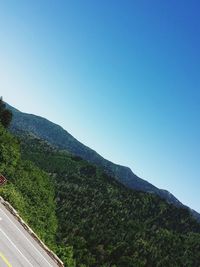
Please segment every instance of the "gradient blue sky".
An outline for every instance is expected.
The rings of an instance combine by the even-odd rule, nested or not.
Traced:
[[[79,140],[97,151],[109,160],[128,166],[138,175],[159,187],[169,190],[184,203],[200,212],[200,48],[200,1],[172,0],[120,0],[78,0],[63,1],[49,0],[0,0],[0,91],[6,101],[22,111],[43,116],[61,125]]]

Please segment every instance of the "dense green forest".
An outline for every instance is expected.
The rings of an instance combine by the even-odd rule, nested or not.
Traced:
[[[9,125],[11,116],[6,117],[4,127],[0,122],[0,172],[7,177],[8,183],[0,189],[0,194],[14,206],[25,220],[48,246],[56,252],[64,262],[66,267],[181,267],[200,267],[200,225],[191,215],[188,209],[178,208],[169,204],[158,196],[153,194],[136,191],[127,188],[97,167],[65,151],[60,151],[42,140],[29,133],[19,131],[15,133],[15,137],[4,128]],[[0,121],[5,114],[0,111]]]
[[[0,188],[0,195],[14,206],[23,218],[46,244],[57,253],[60,254],[65,261],[66,265],[70,267],[74,265],[72,257],[72,248],[68,246],[58,246],[56,243],[56,235],[58,227],[58,221],[56,215],[55,188],[49,175],[45,172],[38,168],[35,164],[30,161],[24,160],[21,159],[20,148],[20,142],[13,136],[0,124],[0,171],[8,180],[7,184],[1,187]]]
[[[177,208],[167,203],[156,195],[142,192],[134,191],[126,188],[118,182],[95,166],[87,163],[79,157],[73,156],[64,151],[59,151],[55,149],[47,143],[28,134],[24,133],[18,133],[20,138],[22,158],[27,159],[33,162],[40,168],[48,173],[54,186],[56,201],[56,215],[58,224],[55,243],[62,248],[68,247],[73,248],[74,260],[75,258],[74,266],[100,267],[137,267],[144,266],[148,267],[165,266],[173,267],[188,266],[194,267],[200,266],[200,226],[191,216],[188,210]],[[58,253],[62,258],[62,249]]]
[[[31,114],[24,113],[12,107],[7,104],[7,108],[11,110],[13,114],[13,118],[10,127],[10,131],[14,133],[19,130],[28,132],[34,135],[43,140],[46,140],[48,143],[61,150],[66,150],[72,154],[78,156],[91,163],[94,164],[102,169],[109,175],[113,177],[121,183],[132,189],[141,191],[146,192],[154,193],[164,199],[168,202],[176,206],[181,207],[185,206],[174,196],[170,193],[165,190],[160,189],[156,187],[147,181],[142,179],[132,172],[130,168],[116,164],[104,158],[95,151],[81,143],[68,132],[60,126],[42,117]],[[200,216],[196,211],[190,210],[193,215],[200,220]]]

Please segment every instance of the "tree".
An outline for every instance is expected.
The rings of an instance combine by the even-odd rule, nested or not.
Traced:
[[[56,253],[61,257],[66,266],[67,267],[76,267],[76,262],[73,257],[73,247],[69,246],[58,246],[57,249]],[[85,265],[81,265],[84,267],[85,267]]]
[[[0,99],[0,121],[2,125],[6,128],[8,128],[12,120],[12,112],[6,108],[6,106],[5,101],[4,103],[2,96]]]

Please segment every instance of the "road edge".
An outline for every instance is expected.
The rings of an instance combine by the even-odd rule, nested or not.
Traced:
[[[13,208],[11,204],[3,199],[4,198],[0,196],[0,203],[2,203],[5,207],[18,221],[23,227],[37,242],[47,253],[54,261],[55,262],[57,263],[59,267],[65,267],[64,264],[55,253],[48,248],[40,239],[34,232],[20,216],[18,212]]]

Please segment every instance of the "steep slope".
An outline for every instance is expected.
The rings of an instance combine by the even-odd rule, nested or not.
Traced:
[[[118,165],[111,162],[105,159],[96,152],[78,141],[74,137],[61,127],[41,117],[30,114],[23,113],[10,106],[7,104],[8,108],[12,109],[13,115],[13,120],[11,126],[11,131],[15,133],[20,130],[21,131],[27,131],[33,134],[38,137],[47,141],[54,146],[60,149],[65,150],[86,160],[100,167],[109,175],[114,177],[123,184],[129,188],[146,192],[155,193],[169,202],[177,206],[182,206],[184,205],[170,193],[168,191],[159,189],[148,182],[140,178],[132,172],[130,168]],[[200,215],[191,209],[191,211],[198,220],[200,220]]]
[[[0,188],[0,195],[2,196],[12,204],[37,233],[40,237],[48,243],[53,244],[57,227],[57,222],[55,214],[55,203],[54,199],[55,195],[54,188],[48,175],[37,167],[31,162],[21,159],[20,149],[18,141],[0,125],[0,171],[8,180],[7,184]],[[44,218],[48,216],[50,220],[45,222]]]
[[[32,162],[27,160],[25,157],[24,161],[21,156],[19,140],[18,140],[5,129],[0,122],[0,172],[7,178],[7,182],[4,186],[0,186],[0,195],[6,200],[10,202],[20,215],[43,241],[62,258],[68,267],[76,267],[72,257],[73,253],[72,248],[68,246],[58,246],[56,242],[56,238],[58,227],[58,222],[56,214],[55,187],[50,176],[39,168]]]
[[[20,138],[22,155],[24,159],[28,159],[34,162],[38,166],[50,174],[55,185],[58,224],[57,243],[62,247],[69,246],[73,247],[77,267],[157,267],[169,266],[170,267],[198,267],[200,260],[200,225],[192,218],[187,209],[181,209],[169,204],[154,194],[145,193],[129,189],[124,186],[111,177],[107,175],[94,165],[90,164],[79,157],[71,155],[65,152],[57,150],[47,143],[27,133],[21,133]]]

